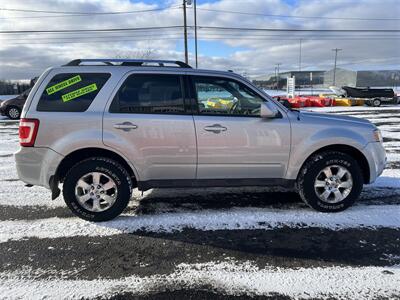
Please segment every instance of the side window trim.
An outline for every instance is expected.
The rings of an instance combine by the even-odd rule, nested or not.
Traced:
[[[187,90],[188,97],[187,101],[189,105],[189,108],[190,114],[195,115],[199,114],[199,110],[198,106],[197,99],[194,82],[193,79],[192,75],[185,75]]]
[[[187,85],[184,79],[185,74],[179,73],[165,73],[147,72],[129,71],[122,76],[113,90],[105,107],[105,112],[112,114],[146,114],[169,115],[191,115],[192,113],[188,104],[189,102],[187,89]],[[184,112],[180,113],[161,113],[153,112],[149,113],[143,112],[112,112],[111,109],[116,96],[123,85],[129,77],[135,75],[165,75],[178,76],[180,80],[180,86],[182,94],[184,107]]]
[[[209,74],[188,74],[190,81],[191,89],[193,96],[191,100],[193,108],[193,115],[206,116],[236,117],[243,118],[241,117],[254,118],[262,118],[256,115],[226,114],[200,113],[198,101],[198,97],[196,89],[194,77],[216,78],[219,79],[230,80],[236,83],[244,85],[245,87],[249,89],[260,98],[264,101],[268,103],[268,99],[262,95],[256,90],[247,84],[235,78],[227,76],[220,76]]]

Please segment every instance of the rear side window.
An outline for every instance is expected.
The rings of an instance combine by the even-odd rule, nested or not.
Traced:
[[[38,111],[76,112],[82,112],[88,109],[88,108],[106,82],[110,78],[110,74],[106,73],[62,73],[64,74],[59,74],[53,77],[46,87],[39,101],[37,108]]]
[[[179,75],[157,74],[135,74],[129,76],[122,85],[115,96],[109,110],[112,113],[142,113],[165,114],[181,114],[185,112],[185,109],[182,88],[181,78]]]

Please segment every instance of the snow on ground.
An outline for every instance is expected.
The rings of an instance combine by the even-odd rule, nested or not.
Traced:
[[[205,210],[193,212],[179,212],[145,215],[126,214],[114,220],[100,223],[93,223],[74,218],[54,218],[34,220],[0,221],[1,232],[0,233],[0,243],[34,237],[41,238],[53,238],[77,236],[107,236],[125,233],[131,233],[139,231],[158,232],[174,232],[189,228],[199,230],[225,230],[258,229],[271,230],[284,227],[297,228],[316,227],[334,230],[340,230],[350,228],[366,228],[375,229],[383,227],[388,228],[400,228],[400,205],[372,205],[368,206],[358,205],[340,213],[322,213],[306,209],[297,208],[293,209],[251,208],[235,208],[224,210]]]
[[[145,277],[131,276],[115,280],[98,279],[94,280],[65,280],[59,279],[47,280],[35,279],[35,274],[29,270],[23,270],[12,273],[0,274],[0,290],[2,290],[3,299],[45,299],[75,299],[116,296],[121,291],[138,295],[144,295],[161,290],[176,289],[177,286],[182,288],[202,288],[207,287],[227,295],[259,295],[268,296],[281,295],[298,299],[310,298],[329,299],[375,299],[377,294],[382,298],[391,298],[400,293],[400,268],[388,267],[340,267],[285,269],[268,267],[261,269],[250,262],[235,262],[229,260],[196,264],[179,264],[172,273],[165,275],[156,275]]]
[[[359,112],[372,112],[375,114],[381,112],[379,111],[394,110],[399,110],[399,105],[383,105],[379,107],[359,106],[346,107],[342,106],[322,107],[308,107],[302,108],[302,110],[320,112],[334,112],[338,113],[339,112],[345,114],[351,114],[351,115],[355,114]]]

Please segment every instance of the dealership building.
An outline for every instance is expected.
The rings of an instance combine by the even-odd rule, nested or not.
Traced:
[[[337,68],[335,77],[336,86],[368,87],[389,87],[400,86],[400,70],[366,70],[354,71],[341,68]],[[312,85],[315,87],[328,87],[333,85],[334,69],[327,71],[316,70],[306,71],[295,71],[283,72],[279,74],[279,88],[284,88],[286,85],[286,77],[295,77],[296,81],[296,86],[301,87],[308,87]],[[274,73],[270,75],[257,77],[253,80],[256,84],[265,88],[275,88],[278,82],[277,77]]]

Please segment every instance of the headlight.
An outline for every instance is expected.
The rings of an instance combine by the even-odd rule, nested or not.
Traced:
[[[377,129],[373,131],[373,136],[375,141],[378,142],[383,143],[383,139],[381,131],[378,129]]]

